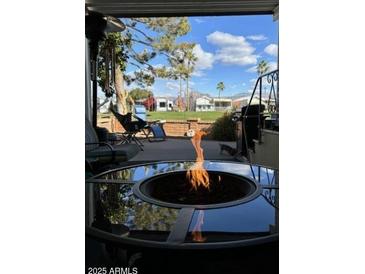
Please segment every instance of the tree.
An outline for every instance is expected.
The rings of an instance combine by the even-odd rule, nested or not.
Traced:
[[[170,58],[171,54],[176,48],[176,38],[186,34],[190,31],[190,26],[186,17],[169,17],[167,18],[161,17],[159,18],[137,18],[125,19],[126,30],[120,33],[109,33],[106,38],[101,44],[99,48],[98,73],[99,81],[99,85],[108,97],[111,89],[116,91],[118,113],[124,114],[128,112],[127,99],[132,105],[134,101],[125,88],[125,82],[128,86],[133,82],[141,87],[150,86],[154,83],[155,77],[167,77],[166,68],[157,68],[148,63],[158,55],[164,55]],[[125,74],[127,64],[136,67],[136,71],[131,74]],[[142,51],[137,52],[136,44],[146,46]],[[110,60],[115,60],[115,67],[109,66]],[[115,71],[115,78],[108,76],[113,75],[112,71]],[[149,30],[152,36],[148,35],[146,30]],[[110,83],[106,79],[111,79]]]
[[[171,57],[169,59],[170,67],[165,70],[166,76],[171,79],[175,80],[179,79],[179,92],[177,102],[177,104],[179,111],[182,111],[183,106],[182,97],[182,81],[185,69],[184,64],[184,54],[179,48],[175,48],[175,49],[172,53]]]
[[[264,60],[261,60],[258,64],[256,68],[258,75],[260,76],[267,72],[268,72],[269,68],[268,62]]]
[[[193,50],[196,44],[192,43],[183,42],[178,44],[174,47],[168,60],[169,60],[170,67],[164,68],[159,70],[159,74],[171,79],[175,80],[179,79],[179,87],[180,85],[178,99],[179,110],[181,110],[182,102],[182,80],[186,80],[186,90],[185,94],[186,104],[186,110],[190,110],[189,93],[189,79],[192,74],[194,70],[195,62],[197,61],[197,57],[194,55]]]
[[[184,76],[186,80],[186,105],[187,103],[186,110],[190,111],[191,103],[190,105],[189,86],[189,78],[192,73],[193,73],[194,69],[195,62],[197,61],[197,57],[195,56],[193,52],[193,48],[195,47],[195,44],[183,43],[181,43],[183,51],[185,54],[185,60],[186,68],[185,66]]]
[[[224,83],[222,81],[217,84],[217,89],[219,93],[219,99],[220,97],[221,91],[222,93],[225,88]]]
[[[154,96],[153,95],[152,91],[148,90],[149,89],[138,88],[134,88],[129,92],[129,96],[135,101],[139,100],[146,99],[150,96]]]
[[[258,75],[261,76],[267,72],[268,72],[269,69],[269,65],[267,61],[263,60],[261,60],[258,64],[256,68],[257,70]],[[266,91],[266,85],[264,87],[265,93],[267,96]]]

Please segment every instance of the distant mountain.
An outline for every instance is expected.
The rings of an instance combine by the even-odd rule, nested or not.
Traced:
[[[204,93],[196,91],[192,91],[190,92],[191,96],[196,98],[205,96],[210,97],[212,97],[212,95],[208,93]]]
[[[234,95],[231,96],[232,99],[235,99],[243,97],[251,96],[252,93],[246,92],[241,92],[243,93],[238,93]]]
[[[205,96],[212,98],[215,98],[216,96],[206,92],[205,93],[197,91],[192,91],[189,93],[191,100],[195,100],[197,98]],[[223,98],[238,99],[236,98],[251,96],[251,93],[247,92],[242,92],[229,96],[225,96],[223,93],[221,97]],[[168,96],[163,96],[164,97],[172,100],[176,100],[177,98],[177,96],[172,96],[174,97]],[[185,101],[185,93],[183,93],[183,101]],[[157,97],[161,97],[162,96],[157,96]]]

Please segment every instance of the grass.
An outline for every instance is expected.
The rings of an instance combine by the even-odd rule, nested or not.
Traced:
[[[147,120],[153,121],[154,120],[185,120],[193,118],[200,118],[200,120],[205,121],[214,121],[218,118],[222,116],[223,116],[224,112],[213,111],[211,112],[195,112],[191,111],[189,112],[148,112],[147,116]],[[113,115],[111,113],[107,113],[103,114],[98,113],[98,119],[108,118]]]
[[[189,111],[191,112],[149,112],[147,115],[147,119],[150,120],[186,120],[192,118],[199,118],[202,120],[206,120],[213,121],[222,116],[223,116],[224,112],[213,111],[211,112],[195,112]]]

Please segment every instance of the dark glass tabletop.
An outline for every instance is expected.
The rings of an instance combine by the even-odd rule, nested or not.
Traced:
[[[205,161],[204,166],[209,171],[218,171],[227,172],[248,178],[261,185],[261,195],[251,201],[233,206],[213,209],[177,208],[170,208],[143,201],[133,194],[132,188],[135,184],[141,181],[163,173],[186,170],[193,165],[195,161],[161,162],[125,167],[106,172],[86,180],[86,227],[96,233],[100,232],[119,242],[127,241],[130,245],[134,241],[139,244],[152,244],[165,245],[174,248],[188,248],[210,246],[220,247],[229,244],[246,245],[278,239],[278,194],[279,190],[278,177],[278,171],[263,167],[234,162]]]

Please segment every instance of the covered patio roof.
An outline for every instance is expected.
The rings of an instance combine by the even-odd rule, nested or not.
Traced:
[[[86,0],[86,5],[90,10],[117,17],[150,16],[188,16],[213,15],[233,15],[237,14],[244,15],[273,14],[275,18],[278,11],[279,0],[203,0],[193,1],[169,0],[165,1],[161,0]]]

